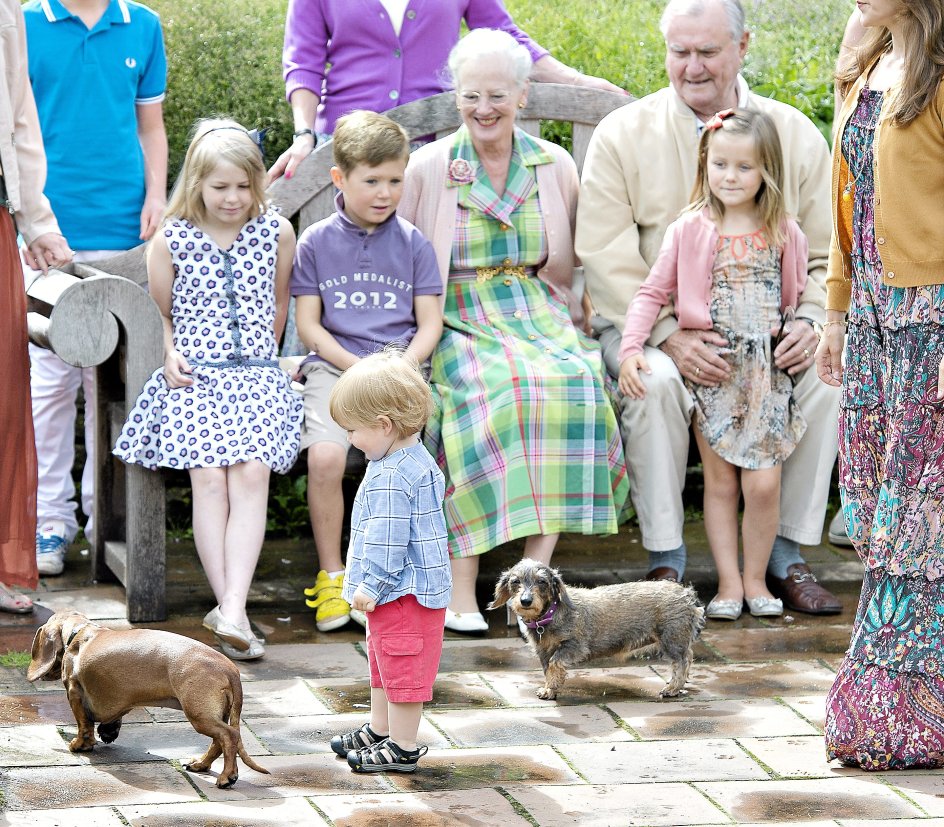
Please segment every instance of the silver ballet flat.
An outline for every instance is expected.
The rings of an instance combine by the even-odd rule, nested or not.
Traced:
[[[751,615],[757,617],[775,617],[783,615],[783,604],[781,599],[763,596],[752,598],[745,598]]]
[[[706,608],[706,617],[712,619],[736,621],[741,615],[743,606],[743,601],[737,600],[722,600],[715,597],[710,602]]]

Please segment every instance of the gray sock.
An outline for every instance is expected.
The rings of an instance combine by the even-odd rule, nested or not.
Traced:
[[[782,579],[786,577],[788,567],[795,564],[801,564],[805,562],[800,553],[799,545],[797,542],[778,535],[775,539],[768,565],[768,572],[773,576]]]
[[[649,551],[649,571],[662,566],[669,567],[676,570],[680,581],[683,577],[687,558],[687,551],[684,543],[675,549],[663,551]]]

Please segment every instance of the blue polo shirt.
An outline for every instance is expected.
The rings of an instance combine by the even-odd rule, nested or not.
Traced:
[[[137,133],[136,105],[162,102],[166,87],[166,60],[159,16],[151,10],[131,0],[112,0],[92,30],[56,0],[31,0],[23,7],[26,23],[30,78],[37,105],[48,165],[46,192],[63,232],[72,247],[79,250],[128,249],[140,243],[140,214],[145,194],[144,159]]]

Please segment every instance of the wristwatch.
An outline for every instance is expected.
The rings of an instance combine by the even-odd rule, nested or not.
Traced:
[[[822,337],[823,327],[821,323],[811,318],[807,317],[796,317],[796,321],[804,321],[811,325],[811,326],[818,337]]]
[[[313,130],[309,128],[304,129],[298,130],[293,133],[293,140],[303,135],[311,135],[316,143],[317,139]]]

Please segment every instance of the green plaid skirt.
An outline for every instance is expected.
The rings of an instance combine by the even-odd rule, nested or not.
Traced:
[[[480,284],[473,277],[449,281],[446,289],[444,334],[432,358],[431,384],[437,407],[425,430],[425,441],[446,477],[445,509],[451,553],[455,558],[480,554],[515,538],[561,532],[589,534],[615,534],[629,488],[616,417],[603,383],[603,365],[598,344],[575,329],[566,308],[537,277],[520,278],[498,276]]]

